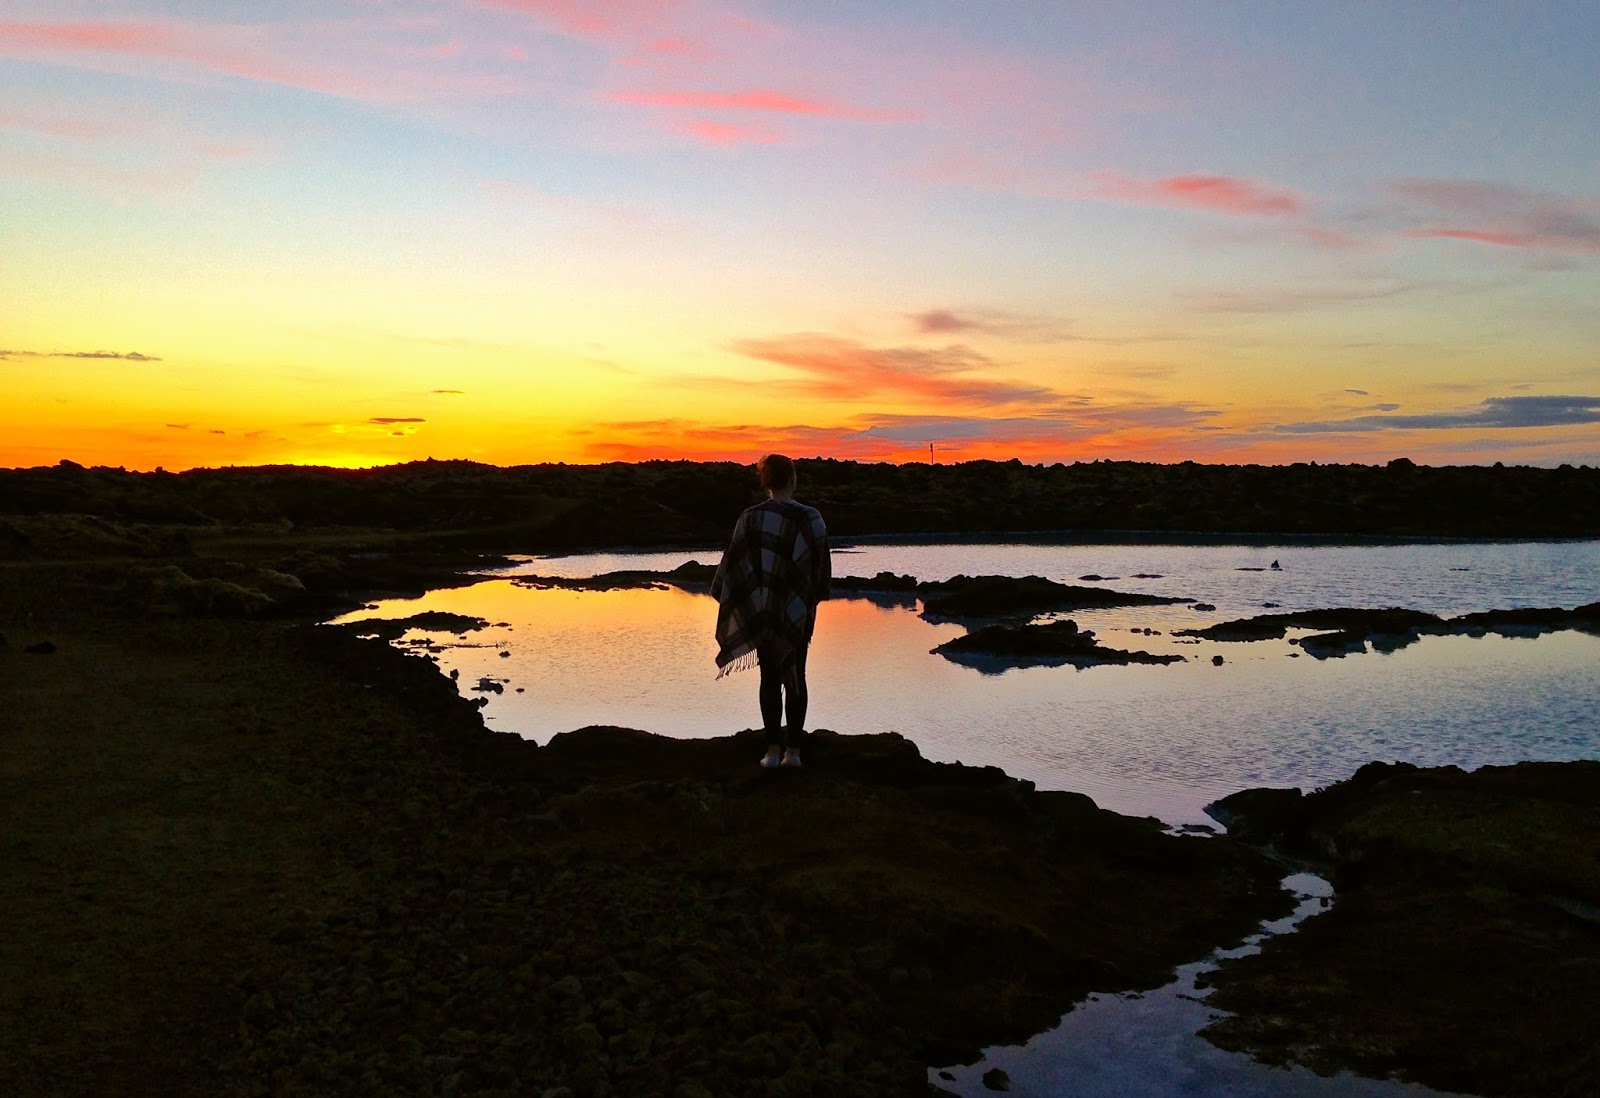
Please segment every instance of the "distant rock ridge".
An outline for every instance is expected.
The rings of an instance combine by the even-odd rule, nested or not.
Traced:
[[[1600,468],[1452,467],[1295,464],[1282,466],[1085,462],[1048,466],[983,460],[934,466],[805,459],[798,461],[802,499],[822,510],[835,536],[944,535],[1048,531],[1376,537],[1600,537]],[[282,524],[297,532],[384,531],[437,543],[514,553],[626,546],[702,545],[723,539],[739,513],[760,497],[751,466],[728,462],[661,461],[591,465],[542,464],[503,468],[464,461],[429,461],[364,470],[287,466],[144,473],[76,465],[0,470],[0,516],[95,516],[118,523],[118,532],[79,531],[84,537],[142,539],[141,523],[158,532],[189,530],[210,534]],[[74,533],[34,521],[0,533],[23,553],[40,554],[49,545],[71,544]]]

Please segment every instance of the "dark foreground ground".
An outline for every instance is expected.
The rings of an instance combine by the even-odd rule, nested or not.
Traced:
[[[617,729],[583,730],[540,749],[484,730],[476,709],[427,663],[308,620],[361,592],[451,581],[447,560],[279,531],[182,558],[0,561],[0,1094],[865,1095],[926,1093],[925,1068],[1038,1032],[1087,991],[1144,988],[1289,907],[1263,846],[1326,866],[1340,889],[1334,909],[1217,976],[1219,1002],[1242,1013],[1214,1030],[1219,1043],[1326,1069],[1350,1067],[1488,1095],[1600,1093],[1594,1022],[1600,1015],[1600,763],[1461,773],[1376,770],[1310,799],[1253,794],[1229,803],[1241,841],[1174,837],[1069,794],[1036,792],[998,772],[929,764],[898,736],[815,736],[801,774],[760,772],[749,735],[683,743]]]
[[[802,773],[759,771],[760,743],[746,735],[684,743],[616,729],[575,732],[541,749],[483,730],[476,708],[430,665],[340,630],[279,619],[107,613],[120,605],[117,572],[30,564],[2,569],[0,905],[0,1094],[549,1094],[925,1094],[925,1067],[972,1056],[983,1042],[1027,1038],[1090,989],[1156,986],[1172,968],[1287,908],[1269,862],[1235,844],[1163,835],[1155,823],[1118,817],[1073,794],[1035,792],[997,772],[929,764],[902,738],[815,736]]]

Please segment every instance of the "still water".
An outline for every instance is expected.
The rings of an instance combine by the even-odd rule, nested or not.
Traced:
[[[985,1074],[997,1070],[1006,1074],[1007,1092],[1022,1098],[1267,1098],[1420,1098],[1441,1093],[1391,1080],[1365,1079],[1347,1074],[1320,1077],[1302,1066],[1272,1067],[1220,1049],[1197,1035],[1200,1029],[1224,1014],[1206,1003],[1212,991],[1197,978],[1215,970],[1219,961],[1258,953],[1264,939],[1292,931],[1299,923],[1326,910],[1333,894],[1330,884],[1312,874],[1298,873],[1283,879],[1282,886],[1300,901],[1291,916],[1263,923],[1260,931],[1236,947],[1218,950],[1206,959],[1178,967],[1172,982],[1151,992],[1094,993],[1065,1015],[1057,1026],[1020,1045],[991,1047],[973,1064],[930,1069],[928,1081],[943,1092],[965,1098],[986,1098],[996,1091],[984,1083]]]
[[[1520,761],[1600,758],[1600,637],[1570,631],[1533,638],[1430,636],[1398,652],[1315,661],[1285,641],[1192,643],[1172,637],[1173,630],[1280,609],[1401,606],[1447,615],[1495,608],[1580,605],[1600,599],[1600,541],[1376,545],[876,544],[835,549],[835,574],[869,576],[886,570],[934,580],[965,574],[1041,575],[1060,581],[1196,599],[1217,609],[1176,606],[1080,612],[1069,615],[1110,647],[1181,653],[1188,662],[1164,666],[976,670],[928,652],[965,629],[922,620],[915,600],[833,599],[822,605],[809,664],[810,726],[850,733],[900,731],[932,759],[997,765],[1042,787],[1084,792],[1108,809],[1181,823],[1203,822],[1203,805],[1234,790],[1259,785],[1314,787],[1340,780],[1371,759],[1471,767]],[[590,724],[626,725],[676,737],[720,736],[758,723],[753,672],[715,680],[712,599],[678,590],[566,591],[519,586],[517,575],[589,576],[623,568],[670,569],[690,559],[715,562],[717,548],[697,552],[598,554],[527,560],[470,586],[382,604],[341,621],[445,609],[503,623],[459,638],[439,632],[407,634],[444,643],[439,664],[459,671],[463,692],[487,676],[505,691],[486,694],[488,724],[537,740]]]

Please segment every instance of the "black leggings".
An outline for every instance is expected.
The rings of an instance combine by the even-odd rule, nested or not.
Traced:
[[[763,724],[769,743],[779,743],[782,747],[799,746],[799,738],[804,729],[808,700],[805,672],[807,648],[802,645],[781,661],[767,649],[757,650],[760,675],[759,700]],[[787,708],[787,724],[782,723]]]

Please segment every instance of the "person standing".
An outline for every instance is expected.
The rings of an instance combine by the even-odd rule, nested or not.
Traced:
[[[826,528],[820,512],[793,499],[798,477],[793,461],[782,454],[768,454],[757,463],[757,472],[768,499],[742,512],[712,582],[711,594],[719,603],[716,628],[718,677],[756,665],[760,670],[759,705],[769,747],[760,765],[767,767],[800,767],[800,742],[807,712],[806,657],[815,626],[817,605],[830,594],[831,561]]]

